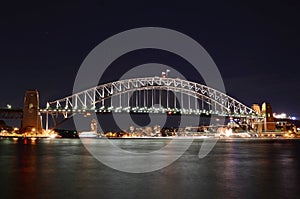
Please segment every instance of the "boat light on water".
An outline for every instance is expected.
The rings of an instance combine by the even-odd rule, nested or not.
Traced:
[[[81,132],[78,134],[79,138],[97,138],[98,136],[98,135],[96,132],[92,131],[84,131],[82,132]]]
[[[51,139],[53,139],[58,135],[56,134],[52,134],[48,137]]]

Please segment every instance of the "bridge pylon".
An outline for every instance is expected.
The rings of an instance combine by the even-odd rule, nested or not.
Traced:
[[[27,90],[25,94],[24,100],[23,117],[22,121],[21,130],[23,132],[38,133],[42,133],[42,123],[41,116],[39,110],[39,94],[37,90]]]
[[[262,105],[262,113],[264,117],[264,131],[275,131],[276,127],[275,126],[275,121],[273,115],[272,108],[270,103],[264,102]]]

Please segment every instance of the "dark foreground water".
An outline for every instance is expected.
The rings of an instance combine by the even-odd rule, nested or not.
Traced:
[[[34,142],[24,140],[0,139],[0,199],[19,198],[130,198],[300,198],[300,140],[277,140],[273,141],[255,140],[233,140],[219,141],[209,155],[202,159],[198,159],[198,153],[202,140],[194,141],[189,150],[185,152],[183,156],[170,166],[155,172],[139,174],[132,174],[116,171],[104,165],[91,156],[79,139],[59,139],[51,140],[41,139]],[[165,139],[146,140],[115,140],[124,148],[145,147],[145,141],[151,149],[151,141],[155,146],[169,142]]]

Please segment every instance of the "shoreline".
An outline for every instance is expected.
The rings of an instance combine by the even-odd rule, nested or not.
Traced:
[[[10,136],[0,136],[0,139],[21,139],[35,139],[33,140],[40,139],[50,139],[54,140],[67,139],[86,139],[101,140],[105,139],[114,140],[174,140],[206,140],[206,139],[221,141],[219,142],[227,141],[231,142],[238,141],[246,141],[244,142],[251,141],[277,141],[300,140],[299,136],[294,138],[274,137],[250,137],[246,138],[240,137],[223,137],[201,136],[192,136],[166,137],[128,137],[124,138],[120,137],[107,137],[87,138],[54,138],[42,136],[38,137],[30,137]]]

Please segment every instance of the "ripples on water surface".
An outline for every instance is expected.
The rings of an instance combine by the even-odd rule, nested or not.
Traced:
[[[300,140],[220,140],[209,155],[202,159],[198,159],[198,153],[202,140],[196,140],[184,154],[181,158],[171,165],[159,171],[141,174],[132,174],[120,172],[107,167],[92,157],[84,147],[79,139],[57,139],[53,140],[39,139],[34,142],[27,140],[0,139],[0,172],[1,188],[0,199],[17,198],[136,198],[299,198],[300,173]],[[170,140],[164,139],[123,139],[113,141],[123,149],[136,152],[142,148],[141,152],[156,150],[165,145]]]

